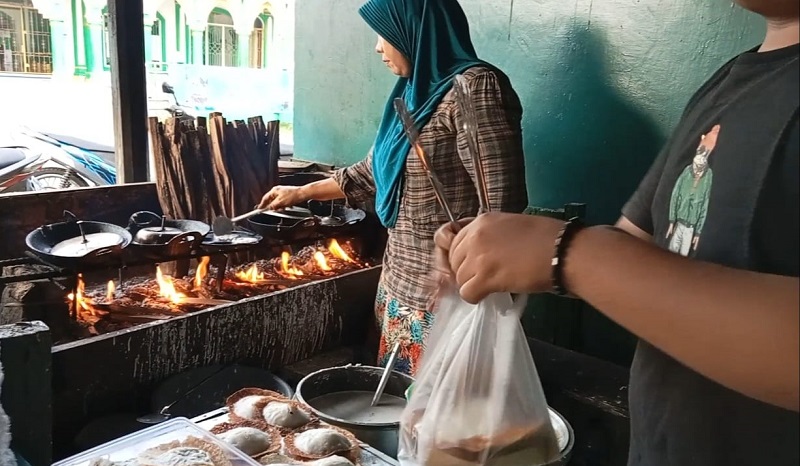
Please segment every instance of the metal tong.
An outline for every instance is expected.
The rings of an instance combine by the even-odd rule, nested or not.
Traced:
[[[476,185],[479,201],[479,214],[486,213],[491,210],[488,195],[488,191],[479,150],[477,134],[477,129],[478,125],[470,90],[465,78],[459,74],[454,77],[453,86],[455,93],[456,102],[459,107],[462,120],[467,137],[468,148],[476,178]]]
[[[432,185],[436,198],[443,209],[454,231],[460,231],[460,226],[451,209],[449,204],[444,196],[444,188],[433,169],[429,159],[418,141],[419,135],[414,125],[413,120],[403,99],[401,98],[395,98],[393,102],[395,108],[400,118],[404,128],[406,136],[424,168]]]

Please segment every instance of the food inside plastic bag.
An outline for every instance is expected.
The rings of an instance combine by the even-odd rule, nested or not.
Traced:
[[[453,291],[445,294],[440,300],[428,345],[409,401],[402,415],[398,456],[401,466],[536,466],[548,464],[558,458],[558,445],[541,385],[520,320],[527,300],[523,297],[512,298],[511,294],[493,294],[477,305],[467,304]]]

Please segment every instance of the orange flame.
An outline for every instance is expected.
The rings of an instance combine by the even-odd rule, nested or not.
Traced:
[[[347,253],[335,239],[332,239],[328,245],[328,249],[334,257],[344,261],[353,263],[355,262]]]
[[[328,265],[327,260],[325,256],[322,251],[315,252],[313,257],[316,262],[317,267],[323,271],[332,271],[331,267]]]
[[[159,287],[159,291],[161,296],[168,299],[175,304],[180,304],[186,296],[183,294],[178,292],[175,287],[172,278],[163,274],[159,266],[157,266],[156,275],[156,279]]]
[[[197,266],[195,274],[194,284],[194,288],[197,289],[201,288],[206,277],[208,272],[208,265],[210,261],[210,257],[203,256]]]
[[[291,278],[295,278],[304,275],[302,271],[295,267],[290,265],[290,254],[284,250],[281,257],[281,270],[283,273]]]
[[[109,303],[110,302],[114,300],[116,288],[113,280],[109,280],[107,287],[107,294],[106,299]]]
[[[257,283],[265,279],[264,273],[260,272],[257,266],[254,264],[246,271],[240,271],[236,273],[236,278],[242,281],[252,283]]]
[[[76,318],[81,321],[91,324],[95,324],[103,313],[97,310],[93,305],[94,304],[93,300],[85,295],[85,284],[81,273],[77,278],[76,289],[74,293],[70,293],[67,295],[68,301],[71,307],[76,306],[77,312]]]

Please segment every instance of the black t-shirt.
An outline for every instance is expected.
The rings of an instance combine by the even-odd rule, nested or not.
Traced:
[[[673,252],[698,259],[737,268],[797,277],[800,271],[798,187],[800,183],[798,103],[799,45],[763,53],[748,51],[723,66],[691,99],[675,132],[630,201],[623,207],[623,215],[652,236],[656,244]],[[640,342],[631,370],[630,392],[631,432],[630,466],[779,466],[800,464],[800,415],[743,396],[704,377],[645,342]],[[726,351],[722,348],[708,347],[708,351]]]

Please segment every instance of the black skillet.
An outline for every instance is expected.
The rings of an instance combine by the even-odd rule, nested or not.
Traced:
[[[128,229],[133,237],[131,249],[138,253],[144,254],[148,258],[160,259],[188,254],[199,249],[204,237],[210,230],[210,226],[200,221],[167,219],[152,212],[146,211],[133,213],[129,220]]]
[[[314,237],[316,232],[317,220],[310,211],[303,215],[299,214],[297,218],[293,219],[275,215],[266,212],[252,216],[248,220],[249,228],[253,231],[264,237],[283,243],[290,243],[300,241]]]
[[[354,226],[362,222],[366,217],[366,212],[360,209],[353,209],[343,204],[332,201],[309,201],[307,204],[308,209],[316,216],[320,219],[317,225],[318,232],[327,237],[351,232]],[[330,219],[335,221],[326,222],[325,219]]]
[[[89,266],[106,265],[118,259],[124,250],[132,242],[132,236],[127,230],[114,224],[92,221],[79,221],[75,215],[68,211],[64,211],[66,221],[44,225],[29,233],[26,238],[26,244],[29,250],[46,262],[59,267],[76,270]],[[96,234],[103,234],[114,235],[118,237],[114,244],[87,250],[84,254],[61,254],[58,247],[66,241],[74,241],[78,238],[83,238],[84,241]]]
[[[212,232],[207,233],[200,244],[201,249],[209,253],[223,253],[249,246],[254,246],[260,243],[264,239],[261,235],[242,229],[235,229],[229,235],[217,236]]]

